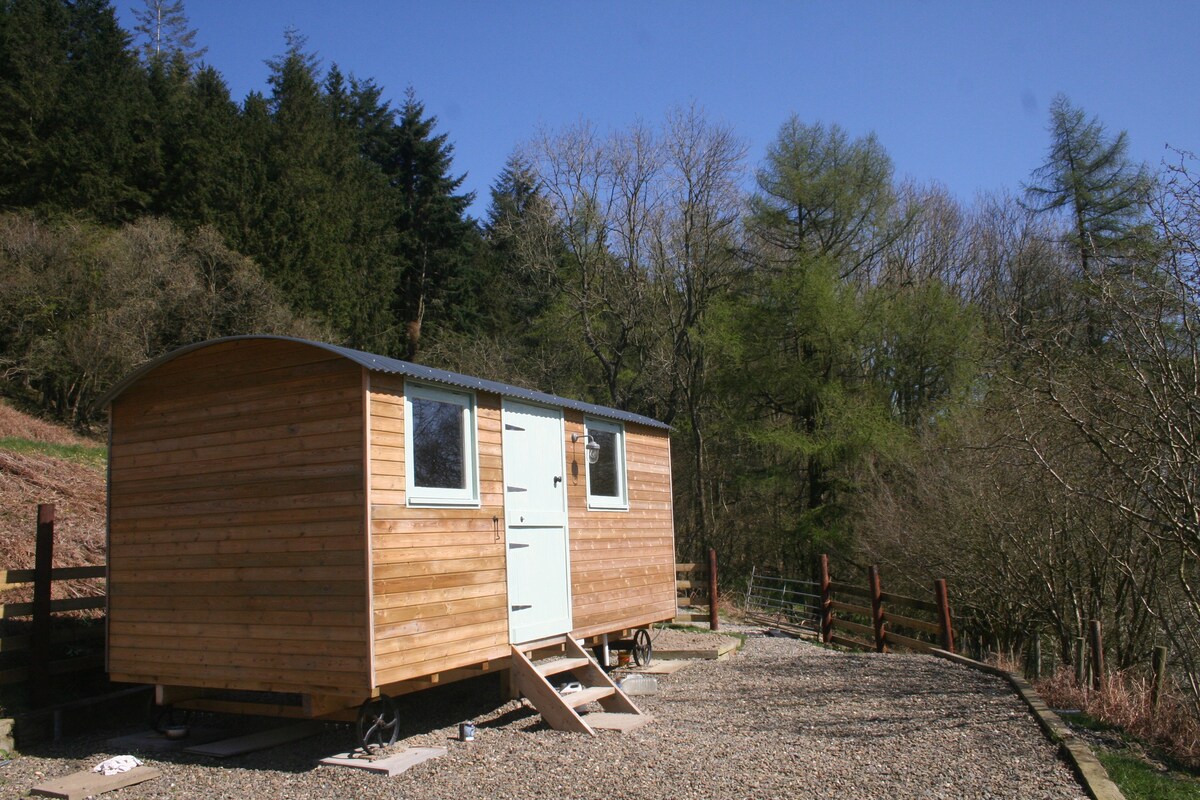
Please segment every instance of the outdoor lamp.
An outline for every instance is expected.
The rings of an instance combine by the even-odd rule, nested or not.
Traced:
[[[586,441],[585,448],[587,460],[588,464],[596,464],[599,458],[601,446],[592,436],[584,434],[572,433],[571,439],[574,444],[581,439]]]

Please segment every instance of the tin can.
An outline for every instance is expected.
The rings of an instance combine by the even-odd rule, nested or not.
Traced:
[[[476,728],[473,722],[465,722],[460,724],[459,729],[459,737],[460,741],[468,742],[476,740],[475,739]]]

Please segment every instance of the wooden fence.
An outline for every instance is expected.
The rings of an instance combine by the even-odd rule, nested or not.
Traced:
[[[715,549],[709,549],[707,563],[675,563],[676,577],[677,603],[684,603],[688,605],[677,607],[675,622],[708,622],[711,631],[719,631],[719,610],[717,558]],[[698,597],[707,601],[707,607],[701,607],[701,611],[694,611]]]
[[[934,581],[932,601],[883,592],[878,567],[869,566],[866,587],[831,580],[827,555],[819,558],[818,586],[821,600],[821,636],[823,641],[853,648],[886,652],[897,646],[922,652],[938,649],[954,652],[954,636],[946,581],[941,579]],[[918,637],[922,635],[935,638],[932,642]]]
[[[16,602],[0,604],[0,619],[5,621],[5,633],[12,626],[7,620],[29,619],[21,632],[0,636],[0,686],[29,683],[32,705],[41,706],[52,700],[49,683],[44,677],[103,668],[104,663],[103,642],[103,626],[95,624],[66,627],[56,623],[54,615],[64,612],[105,609],[105,594],[59,599],[52,599],[52,584],[59,581],[106,578],[105,565],[53,568],[55,508],[50,504],[38,505],[35,563],[34,569],[0,569],[0,591],[7,591],[33,584],[32,602]]]

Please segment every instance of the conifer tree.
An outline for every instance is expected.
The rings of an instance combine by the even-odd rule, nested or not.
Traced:
[[[1117,248],[1137,242],[1139,227],[1146,221],[1147,203],[1152,181],[1145,166],[1133,163],[1128,156],[1128,139],[1125,131],[1110,137],[1097,117],[1088,119],[1083,109],[1072,105],[1064,94],[1058,94],[1051,103],[1050,113],[1051,145],[1046,163],[1033,172],[1034,182],[1025,187],[1027,206],[1038,212],[1066,211],[1070,219],[1072,244],[1076,250],[1083,275],[1090,276],[1094,256],[1114,253]]]
[[[389,131],[386,143],[377,157],[390,186],[396,192],[397,208],[396,229],[398,234],[397,251],[404,267],[393,303],[393,313],[404,328],[405,341],[403,356],[411,360],[417,358],[427,314],[444,315],[452,301],[448,292],[465,265],[472,237],[473,223],[463,216],[472,199],[471,194],[456,194],[466,177],[451,175],[453,148],[446,134],[435,134],[437,117],[426,116],[424,107],[410,87],[395,126]]]
[[[190,28],[182,0],[143,0],[145,7],[133,13],[137,22],[133,29],[143,37],[141,48],[144,60],[148,63],[178,61],[188,70],[207,52],[207,48],[197,48],[196,41],[197,30]]]

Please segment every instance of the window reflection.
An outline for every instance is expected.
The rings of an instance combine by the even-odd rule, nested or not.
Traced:
[[[465,489],[464,449],[463,410],[461,405],[415,396],[412,400],[413,461],[414,480],[416,487]]]
[[[600,446],[599,457],[596,463],[589,465],[590,477],[590,493],[595,496],[612,497],[619,497],[619,479],[617,437],[614,432],[589,428],[588,433]]]

